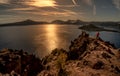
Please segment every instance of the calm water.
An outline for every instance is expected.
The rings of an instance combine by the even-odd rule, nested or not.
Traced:
[[[56,48],[63,48],[67,50],[68,50],[69,44],[70,46],[70,41],[73,40],[73,39],[78,37],[81,32],[82,31],[78,29],[78,26],[74,25],[60,25],[52,24],[48,24],[46,25],[40,25],[24,26],[20,26],[4,27],[0,27],[0,49],[6,48],[17,49],[23,49],[27,51],[28,52],[33,53],[40,57],[42,57],[50,53],[51,51],[52,50]],[[101,38],[107,41],[111,41],[110,42],[115,44],[118,47],[120,47],[120,33],[106,32],[100,32],[100,34]],[[89,32],[91,36],[94,36],[95,34],[95,32]]]

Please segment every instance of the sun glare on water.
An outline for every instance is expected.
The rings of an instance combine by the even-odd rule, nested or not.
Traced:
[[[58,40],[56,32],[57,30],[56,25],[51,24],[51,25],[46,26],[46,33],[47,31],[46,38],[47,42],[46,42],[48,47],[48,51],[49,49],[52,50],[54,49],[57,48],[57,42]]]
[[[52,7],[56,6],[56,4],[55,0],[32,0],[32,1],[29,5],[40,7]]]

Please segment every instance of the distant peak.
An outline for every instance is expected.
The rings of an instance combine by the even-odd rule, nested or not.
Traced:
[[[35,22],[32,20],[28,19],[26,20],[24,21],[26,22]]]

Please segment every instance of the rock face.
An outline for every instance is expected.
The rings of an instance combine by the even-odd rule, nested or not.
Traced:
[[[69,55],[70,53],[70,59],[78,60],[74,62],[77,64],[74,65],[74,69],[76,70],[76,71],[71,74],[74,76],[76,72],[78,75],[79,76],[79,75],[86,76],[120,76],[120,65],[119,60],[120,62],[119,56],[119,52],[114,46],[107,42],[102,41],[100,38],[94,39],[95,38],[90,38],[87,34],[83,32],[77,39],[75,39],[71,45]],[[74,64],[72,63],[68,64],[72,66]],[[81,70],[77,70],[75,69],[78,69],[78,68]],[[73,70],[68,70],[71,71]]]
[[[1,72],[0,76],[5,76],[3,75],[7,76],[6,75],[10,76],[8,75],[15,76],[36,76],[38,72],[39,73],[43,68],[43,67],[41,63],[40,59],[36,58],[34,55],[30,55],[25,52],[24,53],[21,49],[20,51],[18,50],[6,49],[4,49],[0,51],[0,74]]]
[[[73,41],[71,41],[71,44],[69,48],[69,51],[67,51],[63,49],[56,49],[52,51],[52,53],[47,56],[46,56],[41,60],[40,60],[34,57],[36,56],[30,55],[22,51],[15,51],[11,50],[7,51],[6,50],[0,51],[0,72],[3,74],[9,73],[7,74],[12,74],[16,73],[17,75],[26,76],[120,76],[120,50],[115,48],[113,45],[107,42],[106,42],[99,38],[93,38],[89,37],[89,35],[84,32],[82,32],[82,34],[77,38]]]
[[[38,74],[38,76],[120,76],[120,62],[119,64],[120,59],[119,54],[119,50],[115,49],[115,47],[111,44],[107,42],[104,42],[102,39],[98,38],[90,38],[89,35],[84,32],[78,37],[78,38],[73,41],[71,41],[70,50],[67,52],[66,52],[62,50],[57,50],[59,49],[54,50],[51,54],[44,59],[43,59],[45,63],[44,66],[45,64],[46,69],[45,69]]]

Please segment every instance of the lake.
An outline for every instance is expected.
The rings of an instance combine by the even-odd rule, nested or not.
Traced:
[[[51,50],[55,49],[56,48],[65,48],[63,49],[68,50],[71,40],[73,40],[78,37],[81,33],[82,30],[78,29],[79,26],[75,25],[66,25],[50,24],[47,24],[43,25],[39,25],[23,26],[18,26],[4,27],[0,27],[0,49],[6,48],[15,49],[19,50],[22,49],[30,53],[32,53],[39,57],[43,57],[51,52]],[[104,32],[100,32],[100,36],[103,40],[107,41],[111,41],[109,42],[114,43],[117,48],[120,48],[120,33],[111,32],[107,32],[103,31]],[[89,36],[95,37],[96,32],[87,32],[91,35]]]

